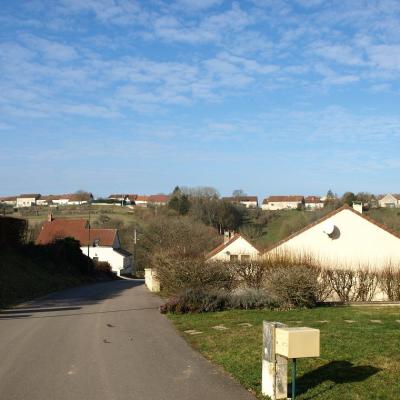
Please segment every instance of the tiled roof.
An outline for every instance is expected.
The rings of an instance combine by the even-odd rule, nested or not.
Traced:
[[[38,194],[20,194],[20,195],[16,197],[21,198],[34,198],[36,199],[40,197],[42,195]]]
[[[227,242],[223,243],[222,243],[211,251],[206,255],[206,259],[209,259],[220,252],[235,241],[241,237],[241,235],[239,234],[234,234]]]
[[[117,233],[117,229],[90,229],[90,243],[89,240],[89,235],[88,222],[84,219],[57,219],[44,223],[35,244],[39,244],[43,245],[51,243],[58,239],[62,239],[67,237],[71,237],[79,241],[82,246],[92,245],[95,241],[99,241],[99,246],[112,246],[115,240]]]
[[[169,196],[168,195],[164,195],[160,194],[161,195],[152,195],[148,196],[148,200],[149,202],[160,203],[164,203],[168,202],[169,198]]]
[[[7,196],[3,197],[0,197],[0,201],[16,201],[17,197],[18,196]]]
[[[317,196],[309,196],[305,198],[305,203],[320,203],[322,202],[321,197]]]
[[[272,202],[276,202],[274,203],[281,202],[302,202],[304,198],[303,196],[295,195],[292,195],[288,196],[270,196],[265,199],[264,198],[263,204],[266,204]]]

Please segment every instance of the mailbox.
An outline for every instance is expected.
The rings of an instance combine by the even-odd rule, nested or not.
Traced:
[[[291,359],[311,357],[319,357],[320,353],[320,331],[316,329],[304,327],[283,327],[276,329],[276,333],[275,352],[280,355]]]

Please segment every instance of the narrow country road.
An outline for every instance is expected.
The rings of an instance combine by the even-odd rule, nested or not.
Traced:
[[[207,400],[249,400],[255,398],[230,378],[191,349],[177,333],[167,318],[158,312],[160,300],[149,292],[140,281],[122,280],[90,285],[60,292],[13,309],[0,311],[0,400],[7,400]]]

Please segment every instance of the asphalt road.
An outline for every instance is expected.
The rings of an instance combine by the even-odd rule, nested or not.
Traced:
[[[212,365],[189,347],[176,331],[167,318],[158,312],[159,298],[149,293],[142,282],[124,280],[91,285],[59,292],[13,309],[0,311],[0,400],[7,400],[155,400],[229,400],[249,400],[255,398],[218,368]]]

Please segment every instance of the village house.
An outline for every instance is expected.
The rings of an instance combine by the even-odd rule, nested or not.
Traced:
[[[206,255],[206,260],[211,261],[248,261],[256,258],[260,255],[260,251],[248,240],[241,235],[236,233],[230,232],[225,232],[224,237],[224,242]]]
[[[258,206],[258,197],[256,196],[235,196],[233,197],[224,197],[221,199],[232,203],[241,204],[243,205],[247,208],[257,208]]]
[[[17,197],[16,202],[16,206],[17,208],[30,207],[37,204],[37,200],[40,199],[41,195],[39,194],[22,194],[18,196]]]
[[[324,207],[324,203],[321,198],[322,197],[316,196],[306,196],[304,200],[305,209],[312,210],[321,209]]]
[[[118,275],[132,273],[133,257],[131,253],[121,248],[121,245],[117,229],[98,229],[91,228],[87,220],[83,219],[53,219],[52,215],[50,214],[47,222],[44,223],[36,241],[36,245],[45,245],[53,242],[56,240],[70,237],[80,242],[82,252],[87,255],[95,261],[104,262],[108,262],[114,272]]]
[[[123,205],[125,204],[134,205],[138,196],[137,194],[111,194],[108,198],[109,200],[113,200],[118,202]]]
[[[292,209],[296,209],[304,205],[304,197],[296,195],[291,195],[289,196],[270,196],[264,199],[262,206],[262,210],[279,210]]]
[[[400,207],[400,194],[387,194],[379,199],[379,205],[380,207],[391,208],[396,208]]]
[[[17,202],[17,196],[7,196],[3,197],[0,197],[0,203],[15,207]]]
[[[350,268],[367,268],[381,269],[389,265],[400,265],[400,234],[376,222],[362,213],[362,205],[356,203],[355,206],[359,211],[346,205],[328,214],[322,218],[274,245],[262,254],[264,255],[276,252],[310,256],[320,262],[322,266]]]

